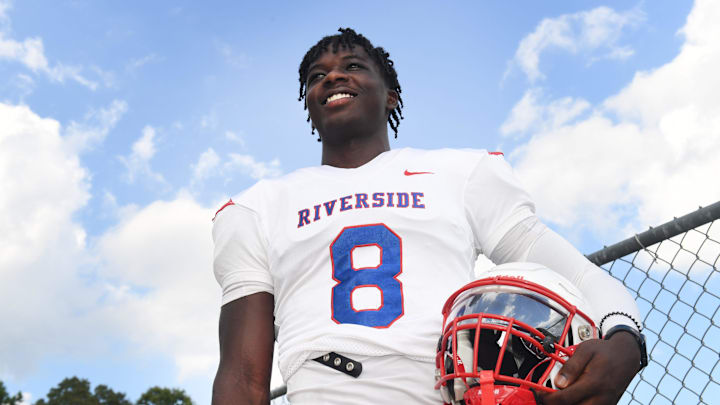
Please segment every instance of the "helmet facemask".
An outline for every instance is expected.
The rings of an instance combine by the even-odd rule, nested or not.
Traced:
[[[440,389],[445,403],[480,404],[481,396],[492,396],[494,401],[482,403],[535,403],[535,392],[556,390],[553,379],[563,364],[572,354],[577,344],[586,339],[597,337],[597,331],[592,320],[571,303],[543,286],[517,277],[497,276],[472,282],[451,296],[444,308],[443,334],[439,342],[436,360],[436,388]],[[563,283],[570,283],[558,275]],[[544,272],[555,273],[543,268]]]

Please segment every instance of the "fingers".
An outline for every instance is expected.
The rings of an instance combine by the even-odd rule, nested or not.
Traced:
[[[563,366],[559,371],[554,380],[555,385],[560,389],[566,388],[578,379],[585,369],[587,365],[592,359],[595,353],[593,345],[584,344],[579,346],[573,355]]]
[[[579,405],[602,404],[613,404],[612,399],[601,393],[598,393],[598,386],[590,380],[583,379],[565,389],[557,391],[552,393],[546,394],[542,397],[543,405]]]
[[[631,359],[621,355],[623,348],[616,346],[626,344],[621,341],[613,342],[597,340],[590,340],[579,345],[573,355],[559,371],[554,381],[559,390],[542,396],[543,404],[548,405],[563,405],[568,404],[579,405],[601,405],[616,404],[634,374],[633,370],[635,366]]]

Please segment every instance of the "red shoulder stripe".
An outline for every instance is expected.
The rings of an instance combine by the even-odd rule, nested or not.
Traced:
[[[213,218],[213,222],[219,213],[225,208],[228,206],[233,205],[235,205],[231,198],[227,203],[224,204],[221,208],[217,210],[214,217]]]
[[[496,151],[494,152],[487,152],[491,155],[495,155],[504,156],[504,153],[502,152]]]

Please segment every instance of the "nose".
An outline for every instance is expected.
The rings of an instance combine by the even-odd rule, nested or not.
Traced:
[[[328,86],[338,81],[345,81],[347,80],[347,76],[345,72],[339,69],[331,69],[326,75],[324,83],[327,87]]]

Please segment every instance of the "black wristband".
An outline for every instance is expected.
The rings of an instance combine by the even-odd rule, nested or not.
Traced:
[[[647,366],[648,362],[648,358],[647,354],[645,338],[644,335],[631,327],[626,325],[618,325],[611,328],[605,335],[603,339],[608,341],[616,332],[626,332],[631,334],[635,339],[639,347],[641,356],[640,361],[640,370]]]

